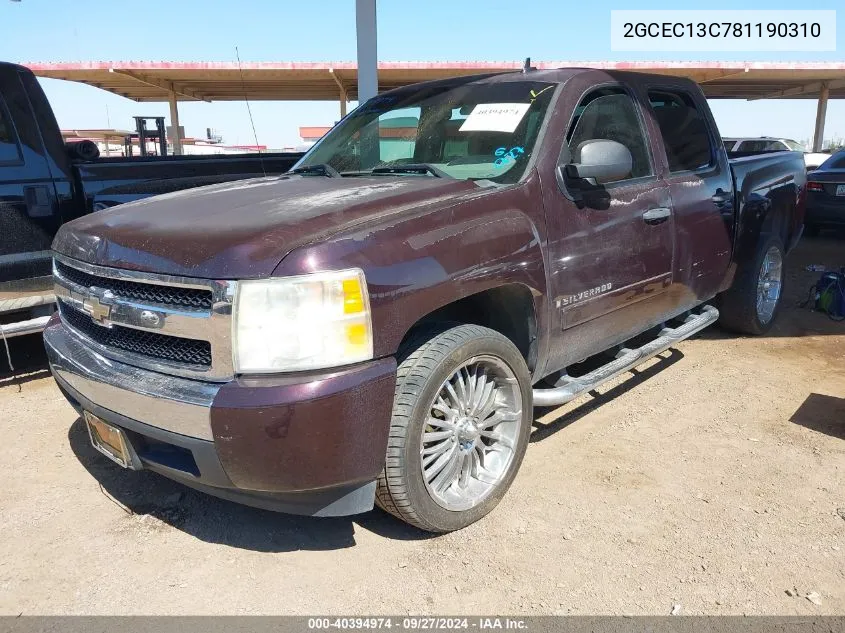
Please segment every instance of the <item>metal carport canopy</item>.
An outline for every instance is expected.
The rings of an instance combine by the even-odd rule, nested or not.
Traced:
[[[357,67],[350,62],[245,62],[239,65],[235,62],[102,62],[24,63],[38,76],[85,83],[136,101],[170,101],[172,96],[181,101],[276,100],[357,100]],[[699,83],[709,98],[817,98],[826,84],[830,98],[845,98],[845,62],[624,62],[546,61],[531,63],[537,68],[581,67],[648,72],[687,77]],[[379,62],[378,67],[378,86],[381,91],[421,81],[481,73],[520,70],[523,62]]]
[[[173,128],[179,130],[178,101],[299,100],[339,100],[341,117],[345,115],[347,102],[358,98],[358,66],[351,62],[247,62],[102,62],[51,63],[34,62],[26,64],[37,76],[85,83],[139,102],[169,101]],[[532,64],[539,69],[576,67],[647,72],[687,77],[699,83],[708,98],[760,99],[773,98],[818,98],[813,148],[817,152],[822,144],[828,98],[845,98],[845,62],[623,62],[545,61]],[[522,62],[464,62],[379,62],[377,74],[378,88],[383,91],[421,81],[473,74],[519,70]],[[173,142],[176,153],[181,153],[181,142],[177,135]]]

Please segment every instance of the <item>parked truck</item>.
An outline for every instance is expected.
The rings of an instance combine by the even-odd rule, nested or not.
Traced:
[[[722,138],[730,158],[754,155],[779,151],[792,151],[801,152],[804,157],[806,171],[811,171],[817,168],[830,157],[830,152],[817,152],[809,151],[804,145],[793,140],[774,137],[760,137],[756,138]]]
[[[0,62],[0,334],[4,338],[40,332],[55,308],[52,286],[50,245],[58,229],[63,223],[91,212],[160,193],[224,181],[285,172],[303,155],[298,153],[226,156],[116,158],[80,160],[64,142],[49,103],[32,72],[21,66]]]
[[[535,407],[567,403],[718,320],[734,331],[760,335],[771,328],[781,302],[785,255],[801,236],[806,177],[801,153],[781,152],[729,161],[705,99],[696,84],[681,78],[571,68],[447,79],[381,93],[349,114],[286,175],[205,187],[154,197],[75,220],[60,229],[55,240],[54,276],[59,309],[44,332],[51,370],[64,395],[84,418],[93,445],[123,467],[154,471],[216,496],[286,512],[324,516],[354,514],[378,506],[425,531],[443,532],[462,528],[491,512],[514,480],[526,450]]]

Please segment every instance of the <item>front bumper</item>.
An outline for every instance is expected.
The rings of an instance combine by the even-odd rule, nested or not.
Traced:
[[[381,359],[338,370],[256,378],[240,378],[221,384],[173,377],[121,363],[98,354],[54,317],[43,333],[51,370],[66,399],[79,411],[86,410],[123,429],[142,466],[210,494],[249,505],[296,514],[331,516],[361,513],[373,507],[376,480],[384,464],[397,366],[393,358]]]

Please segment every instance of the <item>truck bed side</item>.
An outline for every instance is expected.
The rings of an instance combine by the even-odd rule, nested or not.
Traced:
[[[735,185],[735,228],[733,264],[734,268],[755,253],[755,247],[762,234],[773,233],[779,235],[788,253],[797,243],[803,230],[806,178],[803,155],[799,152],[773,152],[771,153],[730,159]],[[729,275],[728,281],[732,281],[733,276]]]
[[[800,237],[803,227],[806,178],[803,155],[799,152],[776,152],[768,154],[731,159],[730,163],[734,176],[737,196],[738,240],[748,233],[775,232],[780,235],[788,252],[794,247]]]
[[[87,211],[96,210],[154,195],[221,182],[285,173],[302,157],[302,153],[284,153],[202,156],[183,156],[101,159],[76,165],[77,176],[86,199]]]

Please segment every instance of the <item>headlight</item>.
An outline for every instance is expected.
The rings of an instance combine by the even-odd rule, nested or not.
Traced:
[[[367,288],[363,272],[359,269],[339,271],[265,280],[246,280],[238,283],[234,307],[233,342],[234,365],[237,373],[268,373],[306,370],[339,366],[373,358],[372,327]]]

